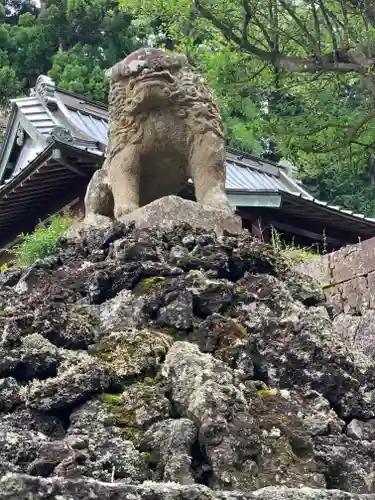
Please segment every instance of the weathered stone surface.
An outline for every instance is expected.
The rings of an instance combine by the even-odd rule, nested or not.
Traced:
[[[164,483],[148,482],[139,486],[120,483],[105,483],[97,481],[77,480],[68,480],[61,478],[44,479],[25,475],[9,473],[0,479],[0,500],[18,500],[22,499],[35,500],[60,500],[64,499],[85,500],[120,500],[124,499],[143,500],[244,500],[257,498],[250,493],[236,492],[215,492],[202,485],[182,485],[174,483]],[[328,496],[323,498],[338,500],[362,500],[356,496],[341,497]]]
[[[315,306],[325,302],[325,296],[323,291],[321,287],[316,280],[312,277],[306,274],[302,274],[295,272],[290,272],[285,281],[289,291],[294,299],[300,301],[307,306]]]
[[[322,462],[324,474],[327,479],[327,487],[333,489],[337,489],[345,491],[352,491],[365,494],[373,491],[373,487],[375,479],[375,472],[371,463],[375,450],[375,443],[363,441],[353,446],[352,439],[344,435],[335,435],[337,436],[317,437],[315,441],[316,455]],[[351,453],[348,455],[347,449],[351,449]]]
[[[337,333],[347,344],[353,351],[353,353],[363,353],[368,356],[373,357],[375,356],[375,332],[374,328],[375,320],[375,310],[367,310],[363,316],[353,316],[346,314],[342,314],[336,317],[334,321],[334,326]]]
[[[148,472],[145,459],[140,452],[136,450],[132,442],[123,438],[120,428],[116,424],[116,419],[108,402],[94,400],[85,404],[72,413],[70,420],[70,426],[64,441],[75,451],[69,459],[61,461],[55,470],[55,474],[67,477],[77,477],[86,476],[105,481],[111,481],[111,479],[120,479],[126,482],[141,482],[148,478]]]
[[[297,265],[296,269],[306,274],[315,279],[324,287],[324,291],[332,309],[333,317],[343,312],[346,314],[363,314],[369,309],[375,309],[373,299],[375,292],[375,262],[374,239],[370,239],[358,244],[345,247],[336,252],[329,254],[317,259]]]
[[[332,281],[334,283],[339,283],[350,280],[358,276],[364,275],[371,271],[375,270],[375,264],[373,250],[373,244],[368,244],[373,240],[367,240],[364,242],[356,245],[352,245],[345,247],[330,255],[330,261]]]
[[[130,331],[116,332],[108,336],[98,344],[91,350],[91,354],[120,378],[127,378],[156,372],[160,364],[172,342],[171,337],[156,331],[142,330],[128,330]]]
[[[22,271],[18,269],[14,269],[10,268],[0,273],[0,286],[3,287],[11,287],[17,284],[22,275]]]
[[[21,387],[13,377],[9,377],[0,379],[0,411],[4,411],[9,410],[18,405],[22,401],[21,394]]]
[[[145,307],[145,300],[142,296],[140,297],[135,296],[130,290],[124,290],[115,297],[103,303],[97,313],[101,331],[105,332],[118,331],[126,329],[139,328],[147,324],[143,315],[143,311]]]
[[[166,53],[162,49],[148,48],[137,50],[111,68],[107,73],[110,85],[109,100],[109,141],[106,160],[102,168],[91,178],[85,199],[86,219],[98,215],[119,219],[164,196],[180,193],[190,179],[194,181],[196,197],[199,203],[232,214],[232,208],[225,192],[225,145],[222,120],[214,99],[204,80],[189,63],[185,55]],[[174,218],[172,213],[164,222]],[[161,220],[154,217],[156,223]]]
[[[60,365],[58,373],[56,377],[52,377],[45,380],[36,380],[31,382],[23,388],[21,395],[23,401],[27,408],[44,411],[48,411],[63,408],[69,409],[75,405],[88,399],[91,395],[105,391],[111,385],[113,378],[108,368],[95,359],[82,355],[82,359],[73,364],[65,363]]]
[[[235,387],[236,381],[233,375],[223,362],[216,360],[207,354],[200,353],[197,347],[185,342],[176,342],[168,352],[163,370],[165,375],[171,386],[173,404],[177,406],[182,416],[192,419],[198,427],[200,445],[209,459],[212,469],[213,476],[210,486],[220,487],[229,486],[235,489],[253,483],[258,470],[256,463],[252,458],[259,452],[259,441],[253,431],[254,423],[253,418],[248,412],[246,400],[241,390]],[[235,412],[230,419],[230,412]],[[240,454],[244,457],[243,462],[240,458]]]
[[[174,483],[165,483],[147,482],[142,485],[128,485],[120,483],[105,483],[96,481],[78,480],[68,480],[60,478],[46,479],[18,474],[8,473],[0,479],[0,500],[18,500],[25,497],[31,500],[60,500],[64,498],[71,498],[75,500],[85,500],[89,498],[93,500],[119,500],[123,498],[131,498],[135,500],[197,500],[249,500],[254,499],[263,500],[375,500],[375,495],[360,495],[332,490],[313,489],[308,487],[298,488],[278,488],[272,487],[264,488],[253,493],[213,491],[203,485],[181,485]]]
[[[371,309],[375,309],[375,272],[372,272],[367,275],[367,282],[369,298],[369,308]]]
[[[367,284],[367,278],[362,276],[353,279],[342,283],[341,288],[341,298],[343,305],[344,313],[349,314],[357,313],[358,312],[362,314],[366,312],[369,308],[369,300],[370,302],[369,290]]]
[[[314,489],[306,487],[300,488],[282,488],[268,487],[255,492],[254,493],[255,498],[262,500],[362,500],[374,500],[374,495],[358,495],[335,490],[330,490]]]
[[[175,196],[167,196],[152,202],[124,216],[122,216],[120,220],[125,223],[134,221],[137,228],[151,228],[155,227],[170,230],[177,224],[189,223],[194,228],[203,228],[207,230],[214,230],[217,234],[221,234],[225,231],[235,233],[241,231],[242,223],[240,218],[227,212],[204,206],[198,203]]]
[[[331,315],[334,319],[339,314],[343,313],[344,309],[344,303],[342,297],[342,284],[335,285],[324,289],[324,291],[332,313]]]
[[[21,498],[92,498],[120,498],[132,495],[139,499],[204,498],[331,498],[360,498],[358,494],[375,494],[374,459],[375,384],[371,315],[351,316],[352,324],[346,333],[339,327],[342,316],[336,316],[332,324],[320,287],[287,268],[271,248],[252,239],[248,233],[217,236],[214,230],[196,229],[184,224],[169,230],[114,223],[109,227],[94,231],[85,230],[78,240],[60,239],[56,256],[20,272],[20,279],[33,275],[33,286],[29,292],[17,293],[16,284],[0,285],[0,477],[9,472],[28,473],[27,486],[4,486],[0,493]],[[190,484],[185,486],[165,482],[171,480]],[[259,490],[272,485],[275,489]]]
[[[288,413],[291,407],[291,401],[278,397],[276,406],[268,406],[273,399],[268,390],[258,393],[254,390],[249,393],[240,390],[234,374],[222,363],[205,354],[199,353],[197,348],[187,343],[176,342],[167,355],[164,370],[172,388],[172,400],[183,416],[191,418],[197,425],[200,446],[209,459],[209,463],[212,468],[212,477],[209,485],[214,487],[246,489],[253,489],[271,482],[281,484],[298,485],[300,474],[303,474],[305,484],[316,486],[324,486],[324,479],[313,459],[311,438],[304,432],[303,427],[298,418],[291,423]],[[272,448],[272,455],[262,454],[261,449]],[[290,430],[289,436],[279,428]],[[299,434],[297,425],[301,426]],[[258,414],[263,416],[258,420]]]
[[[295,267],[296,270],[301,273],[311,277],[322,286],[331,284],[332,280],[330,265],[330,254],[326,254],[317,259],[312,259],[312,260],[297,264]]]
[[[169,419],[153,424],[144,435],[144,449],[151,451],[151,462],[156,465],[153,479],[168,482],[174,482],[182,484],[193,484],[194,480],[192,468],[192,448],[197,436],[197,431],[196,427],[192,421],[185,418],[179,419]]]
[[[122,414],[129,415],[129,426],[145,430],[151,425],[156,422],[170,418],[170,403],[166,396],[166,389],[162,384],[158,377],[154,378],[146,377],[142,382],[136,383],[129,387],[125,388],[124,392],[120,394],[117,406],[117,410],[121,410]]]
[[[353,419],[350,423],[347,428],[347,435],[352,438],[358,440],[375,441],[375,420],[371,420],[366,422],[362,422],[355,419]]]

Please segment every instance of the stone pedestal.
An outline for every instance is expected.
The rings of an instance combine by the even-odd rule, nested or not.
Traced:
[[[239,233],[242,229],[242,222],[241,218],[233,214],[223,211],[211,208],[198,203],[175,196],[167,196],[154,201],[121,218],[120,221],[126,223],[133,221],[139,229],[159,227],[168,230],[172,229],[176,224],[187,223],[195,229],[200,228],[208,230],[214,230],[219,236],[225,230],[231,233]]]
[[[225,211],[219,210],[188,200],[175,196],[167,196],[154,201],[120,218],[120,222],[126,223],[135,222],[136,227],[140,229],[151,228],[159,228],[167,230],[171,230],[176,225],[183,223],[188,223],[192,228],[197,229],[214,230],[217,235],[221,235],[225,230],[232,234],[236,234],[242,231],[242,221],[240,217]],[[77,222],[69,229],[65,235],[69,239],[73,239],[78,238],[88,230],[93,229],[103,229],[111,227],[114,221],[111,218],[99,215],[91,214],[81,222]]]

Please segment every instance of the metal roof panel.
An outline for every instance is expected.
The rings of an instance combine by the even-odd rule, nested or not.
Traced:
[[[270,191],[274,192],[279,190],[293,193],[283,180],[280,178],[251,168],[231,161],[227,161],[227,172],[226,189],[245,189],[253,191]]]
[[[53,116],[37,97],[30,97],[28,98],[15,99],[13,102],[15,102],[20,111],[30,123],[34,126],[37,131],[45,137],[49,135],[52,129],[56,125],[56,121]]]
[[[17,160],[13,173],[12,177],[15,176],[29,164],[33,160],[37,157],[37,156],[44,148],[42,145],[38,144],[29,137],[25,141],[24,145]]]
[[[78,128],[93,139],[103,144],[107,144],[108,125],[105,120],[92,115],[87,114],[77,110],[75,111],[69,108],[69,118],[77,128]]]

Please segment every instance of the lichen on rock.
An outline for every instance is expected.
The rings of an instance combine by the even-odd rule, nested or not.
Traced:
[[[90,350],[92,356],[109,368],[121,379],[133,378],[142,375],[151,374],[155,373],[173,341],[170,337],[160,332],[144,329],[146,330],[131,330],[119,332],[115,332],[109,335]]]
[[[371,353],[359,344],[354,354],[351,343],[334,328],[320,289],[292,271],[264,244],[252,239],[248,233],[218,236],[212,231],[194,229],[185,224],[166,229],[137,229],[133,226],[116,223],[101,230],[89,230],[79,238],[59,241],[56,257],[26,270],[4,272],[0,284],[0,369],[0,499],[27,498],[42,500],[97,498],[113,500],[130,494],[141,500],[150,498],[169,499],[310,499],[361,500],[363,494],[375,494],[375,369]]]

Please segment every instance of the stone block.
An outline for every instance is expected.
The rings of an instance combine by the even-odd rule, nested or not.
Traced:
[[[351,314],[359,312],[363,314],[368,310],[370,300],[366,277],[362,276],[359,276],[341,284],[341,294],[344,307],[344,313]]]
[[[295,268],[297,271],[307,275],[311,277],[321,285],[326,285],[331,283],[330,270],[329,255],[327,254],[319,258],[304,262],[298,264]]]
[[[331,254],[330,257],[332,279],[334,283],[338,283],[352,279],[358,276],[365,275],[371,272],[375,271],[375,237],[358,244],[345,247],[338,251]]]
[[[335,317],[333,324],[336,333],[345,345],[354,345],[356,334],[362,318],[359,316],[354,316],[347,314],[342,313]]]
[[[242,229],[242,223],[241,218],[224,210],[222,211],[188,200],[175,196],[168,196],[159,199],[144,206],[127,215],[120,218],[120,221],[125,223],[134,222],[139,229],[151,228],[172,229],[175,225],[183,223],[188,223],[192,228],[197,229],[214,230],[218,235],[222,234],[225,230],[231,233],[239,233]]]
[[[344,306],[342,298],[342,287],[343,286],[339,285],[337,286],[332,286],[328,288],[324,289],[325,295],[327,299],[327,300],[331,306],[334,318],[336,316],[344,311]]]
[[[375,309],[375,272],[372,272],[368,274],[367,278],[367,282],[369,299],[369,309]]]
[[[361,353],[371,358],[375,357],[375,330],[374,326],[375,322],[375,311],[368,310],[363,316],[353,316],[349,314],[341,314],[335,318],[333,323],[335,331],[346,346],[350,347],[353,353]]]

